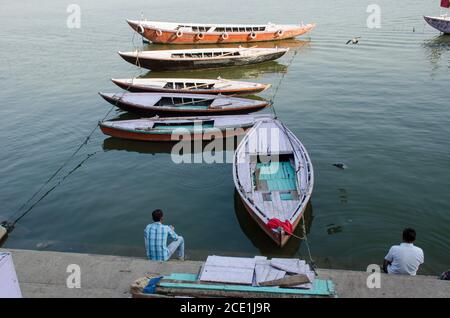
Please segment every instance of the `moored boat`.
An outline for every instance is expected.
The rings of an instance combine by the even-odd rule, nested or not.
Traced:
[[[117,52],[121,57],[132,64],[152,70],[156,71],[167,70],[175,70],[198,69],[214,68],[249,65],[277,59],[284,55],[289,49],[285,48],[257,48],[253,47],[249,48],[238,47],[236,48],[207,48],[201,49],[169,50],[140,51],[128,52]]]
[[[99,93],[103,98],[112,104],[124,110],[134,112],[141,115],[185,116],[192,115],[218,115],[243,114],[257,111],[269,105],[266,100],[257,100],[245,98],[240,98],[221,95],[176,94],[174,93],[131,93],[125,92],[123,93]]]
[[[132,140],[149,141],[170,141],[189,140],[208,140],[220,138],[229,138],[245,134],[246,131],[253,126],[255,120],[252,115],[238,115],[234,116],[208,116],[192,117],[146,118],[131,120],[107,121],[100,123],[100,127],[103,133],[113,137]]]
[[[174,44],[203,44],[240,43],[279,40],[293,38],[310,32],[316,24],[282,25],[272,23],[255,25],[249,24],[208,24],[186,23],[177,23],[167,22],[127,20],[128,24],[137,32],[145,38],[153,43]]]
[[[425,21],[432,27],[445,34],[450,34],[450,17],[447,13],[439,16],[424,16]],[[441,0],[441,4],[439,5],[443,8],[445,8],[449,9],[450,7],[450,0]]]
[[[243,139],[236,150],[233,165],[233,176],[235,185],[247,211],[268,236],[280,247],[285,245],[302,217],[312,193],[314,181],[313,167],[309,156],[305,148],[295,135],[279,121],[275,119],[263,119],[256,122],[254,126]]]
[[[203,94],[255,94],[263,91],[269,88],[271,84],[265,84],[248,82],[227,80],[219,78],[217,79],[205,79],[183,78],[133,78],[131,79],[111,79],[111,81],[123,89],[133,92],[155,92],[178,93]]]

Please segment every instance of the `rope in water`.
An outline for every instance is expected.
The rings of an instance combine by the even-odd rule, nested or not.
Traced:
[[[304,241],[306,245],[311,267],[317,277],[316,267],[315,263],[312,257],[311,249],[308,240],[306,230],[306,225],[305,216],[303,213],[302,220],[302,228],[303,236],[301,237],[296,235],[292,233],[289,235],[300,240]],[[277,117],[274,104],[275,99],[278,93],[280,87],[285,77],[287,72],[284,72],[281,76],[272,96],[270,99],[270,103],[271,105],[275,120]],[[285,132],[292,147],[294,148],[291,138],[287,130],[287,127],[282,124],[281,126]],[[287,69],[292,64],[299,50],[295,50],[288,64]],[[294,153],[295,156],[295,150]]]
[[[1,222],[0,225],[6,229],[9,234],[15,227],[16,223],[32,211],[36,206],[65,180],[86,162],[90,158],[96,154],[97,152],[89,154],[82,160],[71,170],[65,175],[54,185],[44,193],[30,206],[18,216],[17,215],[41,193],[44,189],[71,161],[79,152],[83,147],[87,145],[92,136],[100,125],[100,122],[103,122],[117,105],[124,95],[132,85],[133,80],[124,92],[122,96],[105,114],[102,119],[89,133],[82,142],[75,150],[53,173],[39,188],[39,189],[32,194],[30,198],[26,201],[6,220]],[[134,38],[135,32],[133,32],[132,44],[134,45]],[[139,65],[139,72],[142,73],[141,67]],[[134,79],[138,74],[132,78]]]
[[[283,72],[279,79],[279,80],[273,91],[273,93],[270,99],[269,98],[269,103],[272,107],[271,108],[275,118],[276,120],[277,116],[274,104],[276,96],[277,96],[279,89],[282,83],[283,82],[287,72]],[[290,67],[294,60],[298,52],[298,50],[294,50],[294,52],[289,62],[288,61],[287,69]]]

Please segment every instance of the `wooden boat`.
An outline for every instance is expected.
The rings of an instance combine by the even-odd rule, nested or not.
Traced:
[[[215,68],[235,66],[240,66],[258,63],[277,59],[284,55],[290,49],[284,48],[257,48],[253,47],[249,48],[238,47],[236,48],[205,48],[201,49],[169,50],[140,51],[128,52],[118,52],[119,55],[128,62],[138,66],[157,71],[164,70],[175,70],[196,69]]]
[[[315,26],[315,24],[286,25],[282,25],[270,23],[262,25],[242,24],[210,24],[180,23],[127,20],[129,25],[146,39],[154,43],[177,44],[208,44],[254,42],[279,40],[293,38],[310,32]]]
[[[256,122],[254,126],[243,139],[236,150],[233,165],[233,177],[236,188],[247,210],[251,216],[264,231],[271,238],[281,247],[285,245],[290,237],[292,232],[297,226],[305,210],[313,189],[314,178],[311,160],[306,150],[296,136],[279,121],[274,119],[263,119]]]
[[[131,120],[107,121],[100,123],[100,127],[103,133],[113,137],[132,140],[151,141],[167,141],[192,140],[209,140],[219,138],[226,138],[238,136],[243,134],[254,125],[254,117],[250,115],[239,115],[235,116],[212,116],[161,118],[157,117]]]
[[[450,34],[450,16],[448,15],[443,15],[436,17],[428,16],[424,16],[424,20],[432,27],[441,32],[445,34]]]
[[[424,16],[425,21],[432,27],[445,34],[450,34],[450,17],[448,14],[444,14],[437,17],[428,16]],[[441,2],[440,6],[443,8],[450,8],[450,1],[448,0],[441,0]]]
[[[125,92],[123,93],[99,93],[103,98],[112,104],[124,110],[134,112],[143,115],[187,116],[190,115],[218,115],[241,114],[257,111],[269,105],[266,100],[257,100],[217,95],[180,94],[170,93],[131,93]]]
[[[155,92],[178,93],[205,94],[255,94],[263,91],[269,88],[271,84],[264,84],[248,82],[227,80],[219,78],[217,79],[205,79],[183,78],[133,78],[131,79],[111,79],[111,81],[123,89],[133,92]]]

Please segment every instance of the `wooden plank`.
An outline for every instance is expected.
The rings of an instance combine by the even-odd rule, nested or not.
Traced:
[[[279,270],[270,266],[270,261],[266,261],[268,262],[265,264],[256,264],[255,269],[255,276],[256,276],[255,280],[257,285],[262,285],[262,283],[283,278],[287,272]]]
[[[217,256],[209,256],[204,266],[199,278],[200,281],[230,283],[243,284],[251,285],[253,281],[254,270],[256,262],[254,258],[225,257]]]
[[[311,283],[310,279],[309,278],[306,274],[296,274],[298,275],[293,275],[291,276],[287,275],[281,279],[277,279],[263,282],[260,283],[261,286],[272,286],[289,287],[310,283]]]
[[[212,291],[220,291],[226,297],[230,297],[230,292],[236,292],[247,293],[243,296],[247,296],[251,293],[259,295],[263,294],[266,296],[278,294],[287,295],[332,296],[334,293],[332,282],[328,283],[328,281],[319,280],[315,280],[313,289],[309,290],[275,287],[258,287],[241,285],[223,284],[196,284],[191,282],[187,283],[179,283],[161,282],[159,287],[157,288],[157,292],[165,291],[162,288],[167,288],[172,289],[172,292],[176,290],[180,291],[184,289],[197,290],[202,290],[205,294],[205,296],[213,296]]]

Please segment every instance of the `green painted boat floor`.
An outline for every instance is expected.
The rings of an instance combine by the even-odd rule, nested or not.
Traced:
[[[297,189],[296,182],[296,176],[294,168],[289,161],[280,161],[282,162],[257,163],[256,169],[259,169],[259,181],[265,181],[267,185],[268,191],[294,191]],[[287,194],[280,197],[285,200],[291,200],[292,198]]]
[[[291,288],[269,287],[241,285],[223,284],[197,284],[198,275],[196,274],[172,273],[171,275],[162,277],[166,280],[183,281],[186,283],[180,283],[162,282],[159,284],[161,287],[195,289],[229,291],[254,292],[284,294],[293,294],[309,296],[335,296],[334,283],[330,280],[326,280],[316,279],[314,280],[312,289],[299,289]]]

